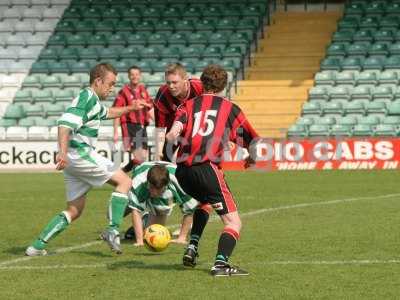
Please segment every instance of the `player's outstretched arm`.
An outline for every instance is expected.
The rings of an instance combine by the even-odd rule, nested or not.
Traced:
[[[193,215],[189,214],[185,214],[187,215],[183,215],[181,227],[179,235],[177,239],[171,240],[172,243],[185,244],[187,244],[187,237],[191,228],[191,227],[193,220]]]
[[[138,210],[134,209],[132,211],[132,223],[135,233],[136,238],[136,242],[133,244],[136,246],[142,246],[144,245],[143,240],[143,227],[141,214]]]
[[[112,119],[117,118],[127,113],[145,108],[146,107],[151,109],[152,105],[142,99],[143,100],[139,100],[135,101],[130,105],[122,107],[109,107],[107,115],[107,119]]]

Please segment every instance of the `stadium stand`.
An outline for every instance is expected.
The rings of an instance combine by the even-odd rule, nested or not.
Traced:
[[[400,64],[400,29],[400,3],[396,1],[370,1],[359,0],[351,1],[346,5],[343,16],[337,24],[337,31],[333,34],[331,43],[326,50],[326,57],[321,63],[321,69],[315,76],[315,85],[309,91],[308,100],[302,107],[301,115],[288,131],[288,136],[396,136],[399,132],[398,112],[395,108],[400,95],[398,87]],[[336,121],[331,124],[323,124],[322,120],[327,117],[331,117]],[[305,116],[313,118],[313,124],[302,124]]]
[[[16,5],[10,0],[9,6],[0,14],[0,71],[9,75],[0,75],[1,81],[0,100],[8,104],[3,108],[4,114],[0,122],[0,126],[13,128],[9,133],[6,129],[6,138],[18,138],[41,139],[54,138],[54,119],[59,116],[81,87],[87,85],[88,79],[87,73],[93,65],[102,61],[111,62],[120,73],[119,88],[127,79],[125,73],[130,65],[136,64],[142,68],[144,80],[153,97],[163,80],[163,70],[169,62],[181,61],[193,75],[198,75],[208,63],[219,63],[225,66],[229,72],[230,85],[237,80],[237,76],[243,76],[245,64],[250,56],[252,45],[256,44],[258,35],[262,32],[269,13],[267,1],[249,0],[239,2],[231,0],[185,2],[177,0],[161,1],[116,1],[100,0],[96,1],[64,0],[30,0],[28,5]],[[6,76],[18,79],[9,91],[3,88],[8,84]],[[110,128],[104,128],[101,135],[109,139]],[[17,67],[20,75],[15,76]],[[43,126],[51,129],[42,130]]]

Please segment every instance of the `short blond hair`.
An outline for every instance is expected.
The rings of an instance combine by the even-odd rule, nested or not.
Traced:
[[[165,70],[165,76],[172,74],[177,74],[181,75],[182,78],[186,78],[187,74],[185,67],[182,64],[178,63],[172,63],[168,65],[167,66]]]

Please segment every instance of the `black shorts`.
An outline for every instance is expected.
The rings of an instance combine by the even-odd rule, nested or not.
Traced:
[[[229,188],[224,178],[224,175],[221,169],[219,169],[217,165],[208,162],[205,163],[188,167],[182,164],[179,164],[175,174],[179,183],[185,192],[201,203],[209,203],[213,207],[217,214],[222,215],[232,212],[237,211],[237,206]]]
[[[127,140],[125,142],[124,140],[124,145],[128,145],[130,146],[132,150],[141,149],[148,149],[148,139],[147,134],[146,127],[140,124],[133,123],[125,123],[127,124],[123,124],[127,127],[125,129],[127,134],[123,138]]]

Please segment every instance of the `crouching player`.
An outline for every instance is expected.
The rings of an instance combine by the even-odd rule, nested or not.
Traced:
[[[180,232],[178,237],[172,242],[185,244],[187,236],[192,224],[192,216],[194,209],[198,206],[198,202],[190,196],[185,193],[179,185],[175,175],[176,165],[166,162],[156,161],[158,162],[146,162],[139,165],[134,169],[132,176],[132,187],[128,197],[128,208],[132,210],[131,216],[134,234],[136,239],[135,246],[139,246],[143,245],[143,226],[154,224],[158,224],[165,225],[167,218],[171,213],[174,205],[179,205],[183,214]],[[150,212],[148,222],[142,222],[142,216],[146,211]],[[129,233],[133,229],[128,229]]]

